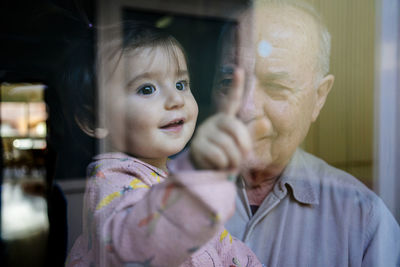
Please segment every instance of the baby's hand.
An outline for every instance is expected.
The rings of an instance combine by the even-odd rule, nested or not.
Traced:
[[[237,169],[244,158],[251,148],[251,139],[245,124],[236,117],[236,114],[240,108],[242,96],[244,89],[244,73],[242,69],[237,69],[234,74],[233,79],[233,85],[230,90],[224,105],[221,108],[220,112],[212,116],[200,125],[193,139],[191,147],[191,158],[196,167],[202,169],[223,169],[230,170]]]

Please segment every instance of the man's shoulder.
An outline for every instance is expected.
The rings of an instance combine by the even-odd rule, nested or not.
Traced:
[[[390,211],[379,196],[351,174],[330,165],[323,160],[315,156],[303,151],[299,151],[304,163],[308,163],[308,169],[314,189],[318,196],[320,209],[325,210],[329,209],[335,212],[338,216],[342,216],[343,222],[349,222],[345,219],[351,217],[357,225],[362,221],[367,224],[366,228],[369,229],[366,236],[367,240],[373,235],[373,233],[380,223],[388,223],[390,230],[399,232],[399,227]]]
[[[371,202],[379,202],[380,200],[378,196],[357,178],[350,174],[329,164],[322,159],[315,156],[302,150],[296,152],[298,157],[300,157],[302,162],[306,167],[312,182],[317,184],[320,194],[330,194],[335,193],[350,196],[357,196],[364,201]]]
[[[330,165],[323,160],[299,149],[295,155],[293,165],[296,164],[291,173],[296,169],[305,174],[305,177],[309,177],[310,185],[318,200],[318,204],[313,206],[309,211],[323,221],[323,225],[327,227],[336,235],[351,233],[350,245],[357,251],[361,249],[363,254],[364,259],[367,258],[366,262],[396,262],[395,256],[398,262],[400,228],[393,216],[380,197],[352,175],[344,171]],[[393,266],[393,264],[371,264],[378,266]],[[387,258],[378,258],[386,253]],[[337,247],[343,243],[338,242]],[[381,251],[380,248],[386,248]],[[333,240],[336,236],[332,236]],[[384,250],[386,252],[381,255]]]

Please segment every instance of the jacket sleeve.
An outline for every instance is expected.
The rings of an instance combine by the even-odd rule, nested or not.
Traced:
[[[170,176],[166,181],[150,187],[143,182],[142,177],[134,177],[111,168],[91,177],[87,188],[85,204],[87,236],[87,255],[92,255],[96,266],[117,266],[123,264],[139,264],[157,266],[179,266],[194,252],[214,236],[233,212],[234,207],[235,189],[233,184],[227,180],[227,174],[220,172],[190,171],[178,172]]]

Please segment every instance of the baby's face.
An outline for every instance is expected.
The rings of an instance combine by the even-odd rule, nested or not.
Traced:
[[[142,159],[158,159],[170,156],[182,150],[193,134],[198,114],[198,106],[191,92],[186,61],[182,51],[176,47],[169,49],[159,46],[154,48],[148,47],[138,48],[125,53],[125,97],[122,101],[123,105],[113,104],[112,113],[125,115],[125,147],[119,149]]]

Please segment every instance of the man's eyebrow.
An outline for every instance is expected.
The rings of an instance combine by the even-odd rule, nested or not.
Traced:
[[[279,80],[283,79],[287,79],[291,76],[288,75],[290,74],[286,72],[272,72],[268,73],[262,77],[262,80],[269,81]]]
[[[259,78],[260,82],[266,83],[285,82],[285,85],[288,81],[290,83],[294,81],[290,78],[290,76],[288,72],[271,72],[264,75]]]
[[[285,72],[275,72],[271,73],[268,73],[262,77],[261,76],[260,82],[266,85],[278,87],[288,89],[292,91],[297,91],[296,89],[290,86],[285,83],[280,82],[283,81],[287,81],[291,82],[290,76],[289,73]]]

